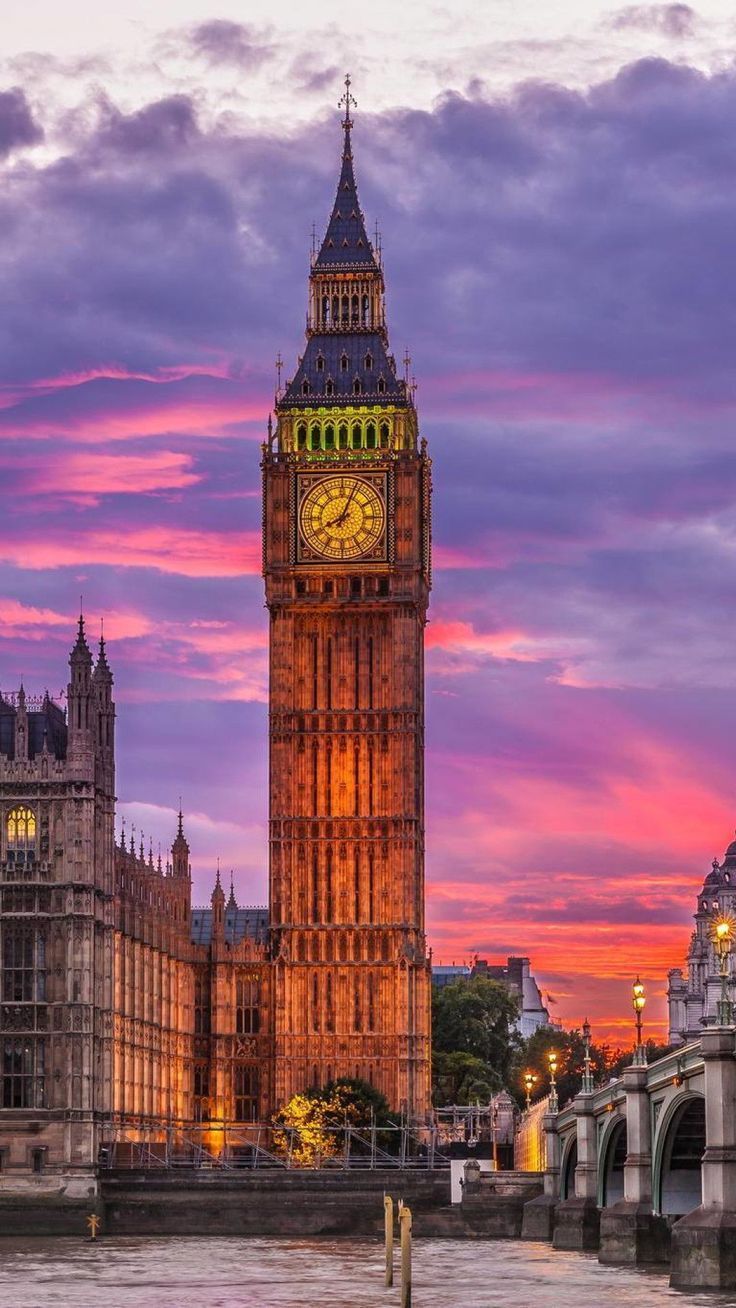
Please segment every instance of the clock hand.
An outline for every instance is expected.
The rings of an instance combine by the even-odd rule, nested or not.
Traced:
[[[346,516],[352,499],[357,489],[357,483],[354,483],[344,507],[340,515],[329,525],[340,525]]]

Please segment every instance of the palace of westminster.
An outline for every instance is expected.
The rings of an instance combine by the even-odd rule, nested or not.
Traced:
[[[430,968],[424,932],[424,709],[423,636],[430,585],[430,462],[418,432],[412,386],[398,375],[387,339],[381,255],[367,236],[354,180],[348,82],[341,167],[334,209],[310,270],[306,349],[291,380],[280,390],[263,452],[263,564],[270,631],[269,750],[269,908],[242,909],[217,881],[209,910],[192,909],[189,852],[182,815],[166,866],[115,834],[115,717],[113,677],[103,640],[94,659],[80,618],[64,710],[49,697],[27,701],[24,691],[0,697],[0,1168],[6,1176],[39,1170],[71,1179],[90,1173],[111,1123],[147,1126],[265,1121],[297,1091],[348,1075],[380,1088],[396,1111],[420,1119],[430,1105]]]

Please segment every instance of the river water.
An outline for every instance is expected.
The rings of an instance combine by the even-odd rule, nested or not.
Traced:
[[[383,1246],[349,1241],[218,1238],[104,1239],[95,1245],[78,1239],[0,1240],[0,1308],[297,1308],[399,1308],[399,1278],[392,1289],[383,1288]],[[664,1274],[601,1267],[594,1256],[551,1251],[549,1245],[501,1241],[415,1240],[413,1308],[603,1308],[689,1308],[696,1305],[736,1305],[736,1295],[687,1295],[669,1289]]]

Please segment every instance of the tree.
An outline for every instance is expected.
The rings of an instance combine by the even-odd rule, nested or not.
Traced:
[[[351,1078],[339,1078],[319,1089],[313,1088],[294,1095],[274,1117],[274,1143],[277,1151],[285,1155],[289,1154],[293,1165],[305,1167],[317,1167],[337,1154],[344,1142],[344,1127],[352,1127],[357,1129],[388,1125],[390,1118],[389,1105],[383,1094],[365,1081]]]
[[[488,1097],[507,1083],[512,1060],[521,1043],[514,1026],[519,1014],[519,1002],[504,984],[485,977],[461,978],[433,992],[433,1047],[435,1104],[473,1101]]]
[[[388,1102],[382,1092],[363,1079],[343,1077],[327,1083],[318,1094],[338,1105],[335,1126],[351,1125],[356,1127],[383,1126],[389,1125],[392,1119]]]
[[[448,1053],[435,1051],[433,1055],[433,1103],[438,1107],[455,1104],[486,1103],[502,1088],[501,1079],[488,1064],[472,1055],[459,1051]]]

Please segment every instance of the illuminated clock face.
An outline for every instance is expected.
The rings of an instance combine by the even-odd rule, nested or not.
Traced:
[[[317,557],[337,561],[350,561],[375,553],[383,537],[385,522],[384,501],[378,489],[365,479],[348,475],[323,476],[305,493],[300,510],[300,529],[302,541]]]

